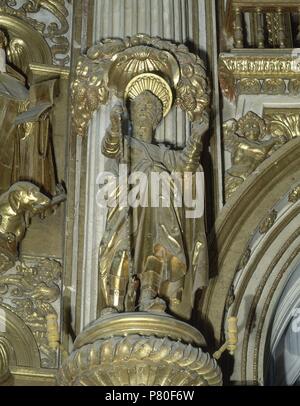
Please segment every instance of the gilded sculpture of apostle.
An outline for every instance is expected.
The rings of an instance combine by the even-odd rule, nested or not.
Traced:
[[[53,105],[53,99],[55,80],[49,80],[27,87],[26,78],[6,63],[6,51],[8,44],[8,40],[4,32],[0,30],[0,194],[6,192],[12,184],[18,181],[31,181],[51,195],[55,195],[57,183],[51,137],[49,114]]]
[[[189,321],[193,307],[196,291],[207,285],[208,275],[207,247],[203,213],[199,218],[186,218],[186,207],[176,207],[171,197],[169,206],[152,207],[151,203],[130,208],[117,205],[108,209],[106,228],[100,247],[99,258],[100,298],[100,309],[103,315],[110,312],[147,311],[165,311]],[[155,143],[154,138],[156,129],[169,110],[172,103],[172,93],[165,81],[157,75],[140,75],[129,90],[128,109],[130,123],[128,132],[124,135],[123,110],[119,105],[111,110],[111,126],[107,131],[102,144],[102,153],[108,158],[106,169],[117,177],[119,173],[119,163],[126,163],[129,175],[133,173],[144,173],[149,180],[152,173],[167,173],[163,187],[170,187],[172,198],[176,193],[176,186],[171,176],[173,172],[182,174],[189,173],[193,176],[198,173],[203,173],[200,163],[203,137],[208,129],[208,115],[204,112],[202,122],[193,124],[191,134],[184,150],[177,150]],[[151,191],[148,184],[147,190],[142,191],[141,201],[150,199]],[[117,185],[113,196],[121,194],[122,185]],[[156,86],[147,86],[153,80]],[[204,200],[203,188],[200,198]]]

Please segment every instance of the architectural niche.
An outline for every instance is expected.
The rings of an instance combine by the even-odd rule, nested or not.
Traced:
[[[207,284],[207,256],[203,212],[198,217],[187,219],[187,206],[179,209],[146,206],[142,209],[128,209],[117,202],[118,211],[109,205],[106,227],[99,251],[99,318],[92,327],[85,329],[76,339],[73,351],[62,367],[58,379],[63,385],[105,385],[110,384],[129,385],[221,385],[222,375],[216,361],[207,353],[203,353],[202,347],[206,345],[204,338],[192,327],[177,319],[190,320],[196,291]],[[152,167],[159,173],[163,171],[190,171],[194,177],[202,170],[199,164],[202,140],[208,128],[208,111],[210,91],[204,66],[200,58],[188,51],[187,47],[140,34],[124,41],[108,39],[96,45],[79,61],[73,86],[73,116],[74,134],[86,136],[92,113],[112,95],[123,101],[112,108],[110,115],[111,123],[102,142],[102,154],[109,159],[112,176],[118,176],[120,163],[127,165],[128,175],[142,171],[150,177]],[[173,93],[175,103],[185,111],[192,123],[191,135],[182,151],[166,149],[153,143],[155,131],[161,120],[168,115],[173,103]],[[117,196],[123,185],[117,184],[110,194]],[[126,113],[131,123],[131,129],[124,130]],[[165,187],[174,183],[169,176]],[[188,231],[184,237],[180,231],[183,227]],[[136,228],[130,225],[137,220]],[[148,192],[143,195],[148,200]]]

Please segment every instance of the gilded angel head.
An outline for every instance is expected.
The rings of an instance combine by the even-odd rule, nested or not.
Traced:
[[[257,141],[261,140],[265,138],[266,132],[266,128],[265,121],[255,113],[250,111],[243,117],[238,121],[238,133],[248,139],[253,141]]]

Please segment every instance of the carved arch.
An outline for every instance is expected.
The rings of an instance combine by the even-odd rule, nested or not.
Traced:
[[[15,17],[0,15],[0,28],[4,30],[8,36],[9,43],[8,50],[8,55],[9,63],[15,67],[26,76],[28,73],[30,64],[39,64],[52,65],[52,56],[51,51],[47,43],[41,34],[27,23]]]
[[[10,349],[9,359],[10,365],[34,368],[40,368],[41,366],[39,351],[33,334],[23,321],[15,314],[10,310],[3,306],[0,306],[0,337],[4,338],[11,348]]]
[[[216,222],[215,229],[210,239],[211,253],[211,265],[212,279],[202,298],[200,305],[201,318],[207,327],[206,336],[212,335],[216,347],[222,342],[226,318],[227,314],[233,315],[239,313],[243,306],[247,306],[247,287],[258,275],[254,273],[258,268],[254,266],[251,272],[244,274],[245,278],[242,284],[239,274],[246,264],[251,264],[254,259],[249,251],[249,245],[254,235],[260,232],[264,240],[256,249],[255,257],[269,259],[265,254],[267,248],[276,240],[288,245],[288,241],[293,238],[296,250],[300,246],[300,242],[293,229],[299,209],[298,203],[288,206],[290,211],[282,219],[274,215],[278,205],[288,196],[295,184],[300,178],[300,139],[294,139],[285,145],[262,164],[256,172],[249,177],[223,209]],[[276,250],[274,250],[274,269],[278,269],[278,284],[276,288],[272,279],[267,280],[265,285],[272,284],[274,290],[272,294],[263,289],[261,284],[263,280],[259,278],[255,288],[260,289],[261,296],[255,298],[249,298],[250,308],[244,309],[247,314],[246,325],[240,325],[240,335],[241,355],[237,354],[236,363],[241,365],[239,372],[235,374],[235,380],[244,380],[259,381],[263,380],[263,348],[267,338],[268,323],[263,324],[263,320],[257,321],[261,324],[256,333],[256,350],[250,351],[250,347],[253,342],[248,340],[251,329],[255,328],[256,321],[255,316],[261,317],[260,311],[261,307],[256,306],[266,293],[266,299],[263,304],[265,315],[270,321],[272,307],[267,308],[269,300],[274,307],[276,300],[284,286],[285,281],[292,269],[292,262],[284,272],[282,267],[276,268]],[[270,271],[270,278],[276,279],[276,274]],[[208,329],[214,325],[213,332]],[[292,252],[287,261],[293,257]],[[265,275],[262,271],[261,278]],[[285,240],[281,239],[285,234]]]

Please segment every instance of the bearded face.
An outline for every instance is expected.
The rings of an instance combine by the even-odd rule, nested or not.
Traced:
[[[146,91],[137,96],[132,102],[131,107],[131,118],[134,128],[145,129],[151,129],[152,134],[157,127],[163,117],[163,109],[162,104],[159,99],[150,92]],[[143,132],[141,130],[141,135]]]

